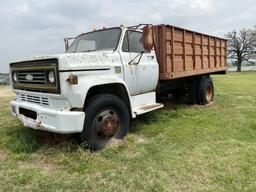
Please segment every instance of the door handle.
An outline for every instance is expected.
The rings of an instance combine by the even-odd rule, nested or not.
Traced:
[[[147,56],[148,59],[154,59],[154,56]]]

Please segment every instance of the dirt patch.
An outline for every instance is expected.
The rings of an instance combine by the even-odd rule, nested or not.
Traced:
[[[0,151],[0,162],[4,162],[5,161],[7,156],[5,151],[1,150]]]
[[[0,86],[0,97],[11,97],[15,96],[15,95],[11,89],[11,87],[9,86]]]
[[[47,172],[53,172],[59,169],[60,169],[59,166],[52,163],[50,163],[39,161],[34,161],[32,162],[20,162],[20,164],[19,162],[20,168],[27,169],[31,169],[38,168],[43,170]]]
[[[20,161],[19,164],[20,168],[27,169],[33,169],[38,168],[43,170],[44,171],[49,172],[53,172],[60,169],[61,167],[57,164],[53,162],[53,159],[49,159],[51,158],[45,155],[40,154],[42,151],[38,153],[34,153],[31,155],[32,161]]]

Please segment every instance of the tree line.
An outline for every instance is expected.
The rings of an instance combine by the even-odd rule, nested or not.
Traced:
[[[225,36],[228,40],[228,50],[227,48],[228,55],[228,59],[229,59],[234,62],[237,67],[237,71],[241,73],[241,68],[243,63],[245,63],[256,62],[256,27],[252,27],[254,28],[245,28],[237,30],[234,30],[226,34]]]

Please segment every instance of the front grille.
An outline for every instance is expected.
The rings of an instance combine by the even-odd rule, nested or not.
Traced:
[[[21,94],[21,101],[32,103],[42,105],[49,106],[49,98],[45,97],[33,96],[31,95]]]
[[[47,72],[43,70],[38,70],[40,71],[19,71],[17,72],[18,82],[21,83],[32,84],[30,83],[35,84],[47,84],[46,76]],[[30,81],[27,77],[29,76],[34,78],[31,80]]]
[[[60,92],[59,80],[58,67],[58,60],[56,59],[49,59],[47,60],[43,60],[33,61],[14,63],[11,64],[12,82],[13,88],[22,90],[39,92],[48,93],[52,93],[59,94]],[[55,76],[55,83],[50,83],[48,80],[48,75],[50,71],[54,71],[53,72]],[[15,81],[14,77],[14,73],[17,78]]]

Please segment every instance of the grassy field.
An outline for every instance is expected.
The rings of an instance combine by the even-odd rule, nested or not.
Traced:
[[[0,191],[90,191],[215,191],[242,191],[256,191],[256,72],[234,73],[222,76],[213,76],[215,84],[215,102],[207,106],[189,106],[182,104],[167,103],[167,107],[161,110],[144,115],[133,121],[131,131],[126,138],[124,144],[115,148],[105,150],[95,153],[80,149],[69,137],[40,132],[25,128],[14,118],[9,113],[9,102],[13,97],[8,94],[2,94],[0,100]],[[1,87],[0,92],[6,91],[8,87]]]

